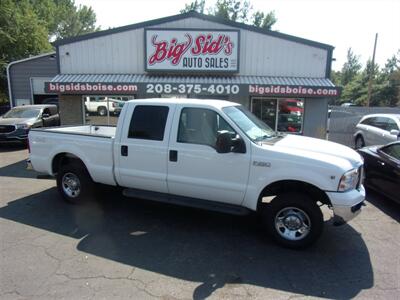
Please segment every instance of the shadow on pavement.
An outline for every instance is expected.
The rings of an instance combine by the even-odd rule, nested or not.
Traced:
[[[367,201],[369,202],[379,209],[384,213],[392,218],[398,222],[400,222],[400,203],[398,203],[370,189],[367,189]]]
[[[212,294],[215,290],[229,284],[247,284],[310,296],[341,299],[353,298],[362,290],[372,287],[374,279],[368,250],[361,236],[351,226],[333,227],[328,224],[322,237],[316,245],[304,251],[294,251],[278,247],[266,237],[253,216],[247,217],[239,217],[124,198],[114,191],[102,192],[102,196],[98,201],[79,206],[69,205],[61,201],[56,189],[52,188],[36,194],[10,202],[7,206],[0,208],[0,217],[81,240],[76,242],[78,250],[138,268],[185,280],[202,283],[193,291],[193,299],[202,299]]]
[[[3,176],[8,177],[29,178],[37,178],[41,174],[34,171],[27,170],[26,168],[27,164],[26,165],[26,160],[22,160],[15,163],[2,167],[0,167],[0,177]]]
[[[0,145],[0,153],[4,152],[8,152],[22,150],[24,150],[28,147],[22,143],[18,142],[1,142]]]

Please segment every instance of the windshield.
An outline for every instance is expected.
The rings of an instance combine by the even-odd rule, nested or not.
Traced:
[[[40,113],[40,109],[34,108],[14,108],[10,110],[10,111],[3,115],[3,118],[36,118],[38,117]]]
[[[231,107],[226,107],[222,109],[226,114],[246,135],[254,142],[261,141],[265,139],[271,138],[276,136],[275,132],[271,128],[242,106],[229,106]]]

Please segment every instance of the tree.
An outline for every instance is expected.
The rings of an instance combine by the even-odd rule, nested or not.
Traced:
[[[58,21],[56,25],[51,32],[52,36],[56,40],[88,33],[100,30],[100,27],[95,27],[96,19],[96,15],[92,8],[85,5],[79,5],[79,7],[75,6],[74,1],[70,0],[55,0],[57,7],[57,17]]]
[[[191,11],[195,11],[199,13],[204,13],[205,5],[205,0],[196,0],[188,4],[185,4],[185,8],[181,10],[180,9],[180,13],[185,13]]]
[[[246,0],[217,0],[214,6],[207,9],[208,14],[229,20],[253,25],[259,27],[264,28],[270,30],[277,21],[274,11],[266,13],[259,11],[252,13],[253,9],[250,1]],[[196,11],[204,14],[205,4],[205,0],[196,0],[188,4],[185,4],[185,8],[179,12],[184,13],[190,11]]]
[[[0,102],[4,102],[7,93],[6,68],[7,64],[13,61],[42,53],[51,51],[53,48],[50,42],[55,39],[78,35],[100,29],[95,26],[96,18],[94,11],[90,7],[84,6],[76,7],[73,0],[0,0]]]
[[[1,97],[0,102],[6,102],[5,96],[7,93],[6,67],[9,62],[51,50],[52,48],[48,40],[48,32],[41,20],[39,20],[31,5],[28,1],[20,1],[17,3],[11,0],[1,0],[0,3],[0,93]]]
[[[344,86],[348,84],[358,73],[361,70],[362,66],[360,62],[359,61],[359,56],[355,55],[350,47],[347,52],[347,60],[344,64],[341,73],[342,74],[341,79],[341,84]]]
[[[259,27],[271,30],[272,27],[277,21],[274,10],[266,14],[260,11],[256,11],[253,15],[253,25]]]

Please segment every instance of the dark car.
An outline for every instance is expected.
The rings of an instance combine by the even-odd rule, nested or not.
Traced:
[[[399,203],[400,203],[400,142],[394,142],[383,146],[372,146],[359,149],[358,152],[364,157],[365,176],[365,180],[364,182],[366,186],[374,190]]]
[[[60,126],[60,121],[57,105],[27,105],[23,106],[14,107],[2,116],[0,118],[0,141],[17,141],[26,142],[29,131],[32,128],[43,127]]]

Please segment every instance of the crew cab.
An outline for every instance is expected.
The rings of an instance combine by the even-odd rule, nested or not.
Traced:
[[[352,219],[360,212],[365,196],[362,180],[363,161],[358,153],[347,147],[323,140],[294,135],[277,134],[241,105],[227,101],[186,99],[147,99],[129,101],[124,105],[116,127],[86,125],[32,130],[29,135],[30,151],[29,162],[36,171],[56,176],[58,189],[64,199],[74,203],[80,203],[92,195],[94,183],[123,187],[123,194],[128,197],[139,198],[236,214],[246,214],[253,211],[260,215],[265,227],[277,242],[287,247],[300,248],[312,244],[321,234],[324,222],[320,206],[325,205],[333,209],[334,224],[341,225]]]

